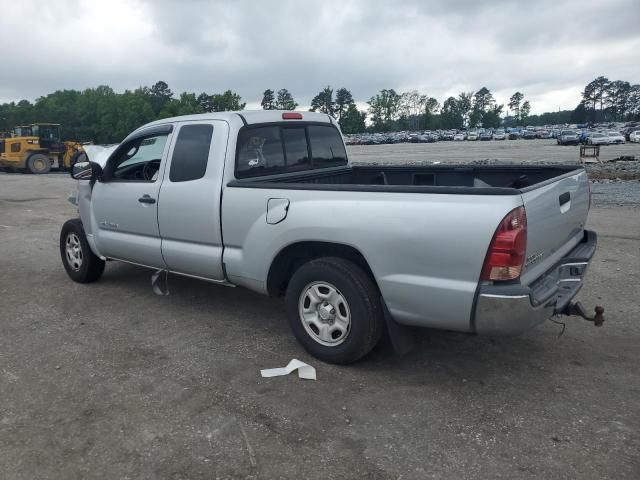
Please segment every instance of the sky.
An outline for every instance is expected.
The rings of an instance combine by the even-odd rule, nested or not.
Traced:
[[[363,109],[371,96],[385,87],[401,92],[415,89],[442,102],[449,96],[487,86],[504,105],[515,91],[521,91],[532,104],[532,113],[575,108],[585,85],[599,75],[640,84],[640,0],[431,1],[425,0],[315,0],[235,0],[106,0],[0,0],[0,44],[4,46],[0,71],[0,101],[32,100],[60,89],[84,89],[106,84],[120,92],[164,80],[176,94],[183,91],[217,93],[230,89],[240,94],[249,108],[258,108],[264,90],[287,88],[303,107],[326,85],[348,88]]]

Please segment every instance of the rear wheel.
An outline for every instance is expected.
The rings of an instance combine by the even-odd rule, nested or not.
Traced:
[[[105,262],[95,255],[91,250],[88,244],[82,224],[79,219],[70,219],[63,225],[60,236],[60,251],[62,262],[67,273],[72,280],[79,283],[87,283],[95,281],[99,279],[103,272],[105,267]]]
[[[40,153],[36,153],[29,156],[27,160],[27,168],[30,173],[35,174],[44,174],[49,172],[51,168],[51,162],[48,156]]]
[[[384,320],[378,288],[370,277],[363,269],[354,263],[341,258],[326,257],[312,260],[301,266],[293,275],[289,283],[286,294],[286,303],[289,322],[295,336],[308,352],[322,360],[330,363],[345,364],[355,362],[371,351],[380,339],[383,330]]]

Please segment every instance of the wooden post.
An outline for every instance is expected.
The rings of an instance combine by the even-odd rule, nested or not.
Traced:
[[[581,164],[599,162],[597,163],[602,163],[599,158],[600,145],[580,145],[579,158]],[[596,160],[590,160],[594,158]]]

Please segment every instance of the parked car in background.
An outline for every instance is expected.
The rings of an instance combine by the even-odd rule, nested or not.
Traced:
[[[522,135],[522,138],[528,140],[535,139],[537,138],[536,133],[535,131],[529,130],[525,130]]]
[[[611,131],[607,132],[609,139],[609,144],[624,144],[625,142],[625,137],[618,131]]]
[[[540,131],[536,132],[536,137],[540,139],[548,139],[552,138],[552,134],[550,131],[546,130],[538,130]]]
[[[453,140],[456,141],[464,141],[465,139],[465,135],[462,133],[458,133],[454,135]]]
[[[580,132],[579,137],[579,142],[584,145],[588,144],[588,140],[591,133],[593,133],[587,130],[584,130]]]
[[[479,134],[479,140],[484,141],[488,141],[492,139],[492,133],[488,130],[487,130]]]
[[[441,140],[446,141],[450,141],[454,140],[454,133],[450,131],[443,131],[441,135]]]
[[[587,143],[590,145],[608,145],[609,143],[609,138],[608,134],[600,132],[593,132],[589,135]]]
[[[625,137],[627,140],[631,141],[630,138],[631,133],[635,132],[636,131],[640,131],[640,122],[632,122],[625,124],[621,132]]]
[[[508,138],[510,140],[516,140],[520,138],[520,133],[517,131],[511,131],[510,133],[509,131]]]
[[[506,135],[504,131],[505,130],[496,130],[493,134],[493,140],[504,140],[506,139]]]
[[[467,135],[467,140],[472,141],[477,141],[479,137],[479,135],[477,131],[475,130],[471,130],[473,131],[469,131]]]
[[[636,143],[640,143],[640,130],[635,130],[637,131],[634,131],[629,134],[629,138],[630,142]]]
[[[563,130],[557,137],[557,145],[578,145],[580,140],[579,135],[575,131],[567,130]]]

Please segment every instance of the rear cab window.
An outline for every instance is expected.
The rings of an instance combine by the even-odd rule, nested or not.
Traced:
[[[250,127],[245,127],[240,130],[237,141],[235,178],[248,178],[268,175],[299,172],[330,167],[347,166],[347,157],[342,138],[338,129],[331,125],[317,124],[298,124],[288,124]]]
[[[172,157],[169,177],[171,182],[182,182],[200,179],[204,176],[206,171],[213,132],[213,126],[209,124],[194,124],[182,126],[178,134]]]

